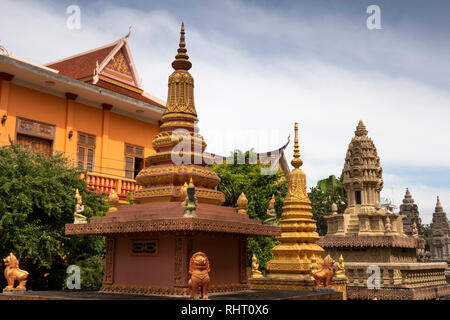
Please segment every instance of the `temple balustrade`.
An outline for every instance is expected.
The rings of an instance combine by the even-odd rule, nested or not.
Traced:
[[[143,186],[137,184],[136,180],[118,177],[104,174],[89,172],[83,175],[82,174],[82,178],[89,186],[95,190],[93,192],[109,194],[113,189],[119,197],[120,201],[124,201],[129,193],[143,188]]]
[[[347,286],[352,287],[362,286],[367,287],[367,282],[370,276],[372,285],[376,283],[372,281],[377,278],[376,268],[379,268],[379,272],[380,288],[419,288],[446,284],[445,275],[446,262],[443,263],[429,263],[425,264],[409,263],[346,263],[345,267],[348,280]]]

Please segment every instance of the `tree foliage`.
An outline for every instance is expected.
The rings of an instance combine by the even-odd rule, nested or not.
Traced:
[[[102,215],[108,208],[107,203],[102,199],[103,195],[91,192],[85,182],[79,178],[81,171],[71,168],[68,159],[59,154],[48,157],[41,153],[35,153],[19,145],[13,143],[0,149],[0,252],[4,258],[12,251],[20,261],[20,267],[30,273],[27,287],[34,290],[46,288],[53,289],[59,289],[63,286],[66,275],[66,268],[71,264],[82,264],[87,265],[98,256],[96,263],[103,258],[105,251],[104,237],[69,236],[64,235],[65,224],[73,222],[73,214],[75,206],[75,190],[78,189],[83,198],[85,208],[84,215],[88,218],[97,215]],[[101,277],[98,271],[93,277]],[[7,285],[2,277],[2,286]],[[86,270],[87,274],[92,271]]]
[[[272,175],[265,175],[261,174],[262,165],[249,163],[249,157],[252,150],[245,152],[236,149],[231,155],[235,161],[231,164],[223,164],[211,166],[221,179],[217,189],[225,194],[225,201],[223,205],[237,208],[236,201],[243,191],[248,200],[247,212],[250,218],[264,220],[271,217],[266,214],[269,204],[270,199],[274,194],[276,199],[275,208],[278,220],[281,217],[283,202],[286,195],[287,187],[287,181],[282,171]],[[268,261],[274,257],[270,249],[278,243],[273,237],[256,237],[248,239],[248,265],[250,265],[252,255],[255,254],[258,259],[261,268],[265,269],[267,260]],[[237,159],[244,159],[244,164],[239,164]]]
[[[316,187],[312,187],[308,195],[311,202],[313,215],[313,219],[316,220],[318,235],[324,236],[327,231],[327,225],[325,217],[331,214],[331,205],[335,202],[338,208],[338,213],[343,213],[347,206],[347,196],[342,181],[342,176],[338,179],[333,175],[328,178],[319,181]]]

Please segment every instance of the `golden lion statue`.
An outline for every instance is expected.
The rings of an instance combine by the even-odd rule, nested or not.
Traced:
[[[210,266],[209,261],[206,255],[202,252],[197,252],[190,258],[189,275],[191,276],[188,282],[188,285],[191,291],[191,299],[196,300],[199,292],[203,293],[200,299],[208,300],[208,290],[210,279],[209,274],[210,270]],[[201,288],[201,291],[198,290]]]
[[[331,287],[331,283],[334,273],[333,266],[335,261],[329,256],[331,255],[328,255],[324,258],[323,263],[321,269],[320,269],[313,274],[314,278],[316,282],[316,287],[319,288],[329,288]],[[324,284],[325,281],[325,286]]]
[[[9,253],[11,254],[3,260],[6,267],[4,273],[6,279],[8,284],[9,285],[3,289],[5,290],[26,290],[25,286],[28,279],[29,273],[26,271],[19,269],[19,262],[13,253]],[[14,287],[15,281],[19,282],[19,284],[15,289]]]

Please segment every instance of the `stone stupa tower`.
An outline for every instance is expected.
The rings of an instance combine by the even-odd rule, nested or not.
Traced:
[[[306,175],[300,168],[303,162],[300,158],[298,138],[298,124],[295,122],[295,133],[294,158],[291,163],[295,169],[290,172],[288,179],[288,190],[284,203],[282,217],[280,221],[281,232],[281,236],[276,239],[281,242],[271,250],[276,257],[267,263],[268,276],[262,278],[250,279],[252,289],[294,289],[299,290],[304,289],[311,290],[314,286],[314,282],[311,277],[311,270],[314,263],[320,266],[322,262],[323,249],[315,243],[320,238],[316,230],[316,221],[312,219],[311,204],[307,194],[306,181]]]
[[[439,197],[437,197],[437,203],[433,214],[433,218],[432,222],[430,226],[430,239],[431,259],[435,261],[448,261],[450,264],[450,226],[448,218],[446,213],[441,205]]]
[[[344,177],[344,186],[346,190],[348,199],[348,206],[343,214],[334,214],[326,217],[328,229],[327,235],[321,238],[317,243],[324,248],[326,253],[336,260],[342,255],[346,265],[346,274],[349,279],[347,291],[350,299],[390,299],[399,300],[432,299],[450,294],[450,285],[447,285],[445,277],[446,263],[417,263],[417,250],[424,248],[425,243],[422,237],[405,235],[403,228],[403,220],[405,216],[388,212],[380,206],[380,192],[383,186],[382,171],[378,154],[373,142],[367,135],[367,130],[361,120],[348,147],[343,173]],[[370,277],[377,272],[379,277],[379,287],[372,281]]]
[[[348,206],[343,215],[335,215],[328,217],[328,231],[327,235],[346,236],[372,236],[377,235],[381,236],[386,235],[405,237],[402,220],[404,216],[387,212],[380,204],[380,193],[383,187],[382,170],[377,150],[371,138],[367,136],[368,132],[363,122],[359,121],[355,134],[350,143],[347,150],[343,172],[344,177],[343,182],[348,198]],[[390,226],[386,229],[387,221]],[[348,262],[347,258],[344,256],[345,261]]]
[[[413,235],[413,224],[416,223],[417,230],[419,235],[423,235],[423,230],[421,218],[419,216],[418,206],[414,202],[414,200],[408,188],[407,187],[403,202],[400,206],[400,214],[401,214],[407,217],[403,221],[404,231],[406,235],[411,236]]]

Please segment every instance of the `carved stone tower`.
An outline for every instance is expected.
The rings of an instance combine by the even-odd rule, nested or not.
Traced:
[[[326,217],[328,230],[326,235],[317,242],[335,261],[342,255],[346,263],[346,274],[349,280],[347,290],[350,299],[371,299],[375,297],[382,299],[418,299],[442,297],[450,293],[450,288],[445,279],[446,262],[417,263],[417,255],[425,248],[425,240],[415,232],[413,236],[406,236],[403,230],[403,223],[404,215],[387,212],[380,204],[380,192],[383,186],[382,171],[379,158],[374,144],[368,136],[364,124],[360,121],[348,148],[343,172],[344,178],[344,184],[348,198],[348,207],[343,214],[332,214]],[[371,269],[374,265],[380,269],[380,288],[376,290],[369,288]],[[408,190],[403,206],[412,205],[411,213],[417,211]]]
[[[355,134],[350,143],[347,150],[343,172],[343,182],[348,198],[348,206],[343,215],[335,215],[327,217],[328,225],[328,231],[327,235],[352,236],[363,235],[383,235],[387,234],[392,235],[405,236],[403,230],[403,215],[389,213],[380,205],[380,192],[383,187],[382,170],[376,148],[371,138],[368,137],[366,128],[362,121],[359,121]],[[386,225],[389,225],[389,230],[386,230]]]
[[[367,136],[368,131],[362,121],[359,121],[355,134],[350,143],[348,149],[343,170],[344,178],[344,186],[348,196],[348,206],[344,213],[350,214],[353,213],[374,213],[377,211],[376,207],[380,202],[380,192],[383,186],[382,170],[376,148],[371,138]]]
[[[437,203],[433,215],[433,219],[431,224],[430,237],[431,259],[437,261],[450,261],[450,245],[449,241],[450,233],[450,225],[447,216],[446,212],[444,212],[443,208],[440,202],[439,197],[437,197]]]
[[[421,218],[419,217],[419,213],[417,204],[415,204],[411,194],[407,187],[402,206],[400,204],[400,214],[407,216],[403,221],[404,229],[405,234],[409,236],[413,235],[413,231],[412,229],[413,223],[416,223],[417,230],[419,235],[423,235],[423,230]]]

